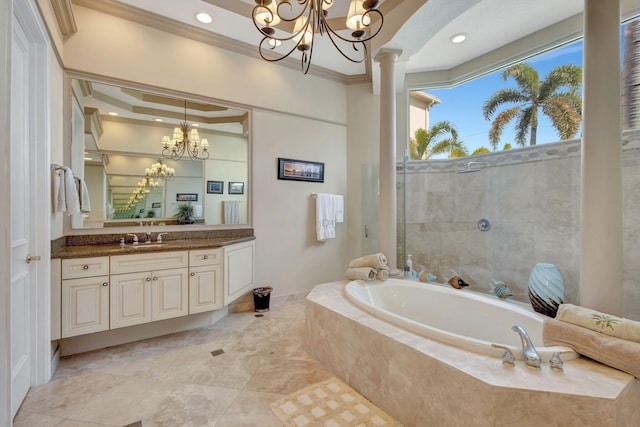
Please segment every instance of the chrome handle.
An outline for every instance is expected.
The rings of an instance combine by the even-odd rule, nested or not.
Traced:
[[[366,225],[364,226],[365,238],[368,238],[368,225]]]
[[[207,260],[205,259],[208,259],[208,255],[204,255],[203,258],[203,259]]]
[[[158,279],[158,277],[154,276],[153,279],[153,281],[157,281]]]
[[[193,272],[189,274],[192,276],[195,276],[195,273]]]
[[[151,278],[150,277],[146,277],[145,280],[147,281],[151,281]]]
[[[105,287],[109,286],[108,285],[108,282],[103,282],[102,286]]]
[[[37,261],[41,260],[41,256],[37,256],[27,255],[26,258],[26,263],[28,264],[32,261]]]
[[[89,268],[89,266],[87,265],[83,265],[83,270],[88,270]]]

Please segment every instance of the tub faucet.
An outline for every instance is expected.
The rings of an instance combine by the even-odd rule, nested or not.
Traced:
[[[512,330],[518,333],[521,339],[522,345],[522,349],[524,356],[526,365],[536,368],[539,368],[541,364],[541,358],[532,343],[529,337],[524,328],[518,325],[512,326]]]

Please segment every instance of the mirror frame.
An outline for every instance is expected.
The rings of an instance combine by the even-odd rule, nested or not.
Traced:
[[[184,99],[195,102],[210,103],[247,111],[247,181],[245,187],[245,192],[247,196],[247,222],[242,224],[215,224],[161,225],[110,226],[105,228],[72,228],[72,222],[80,213],[70,216],[63,213],[63,235],[118,234],[130,232],[157,232],[161,231],[176,232],[181,232],[205,230],[253,229],[253,173],[252,108],[249,106],[176,90],[104,76],[79,72],[65,68],[63,86],[63,160],[65,165],[70,165],[72,156],[71,150],[72,138],[72,104],[73,100],[72,85],[72,79],[87,80],[99,83],[117,86],[123,88],[155,93],[160,95]]]

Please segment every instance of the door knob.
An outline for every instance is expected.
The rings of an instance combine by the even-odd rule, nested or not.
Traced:
[[[26,258],[26,263],[28,264],[32,261],[37,261],[41,260],[41,256],[37,256],[27,255]]]

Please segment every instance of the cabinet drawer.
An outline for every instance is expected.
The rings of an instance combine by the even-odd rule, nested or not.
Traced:
[[[221,263],[222,255],[222,249],[220,248],[207,249],[193,250],[189,251],[189,266],[219,265]]]
[[[109,257],[95,257],[91,258],[62,259],[62,279],[68,279],[108,275],[109,273]]]
[[[188,267],[188,259],[189,261],[188,251],[159,252],[153,252],[141,254],[111,256],[110,269],[111,267],[111,274],[118,274],[154,270],[161,270]]]

